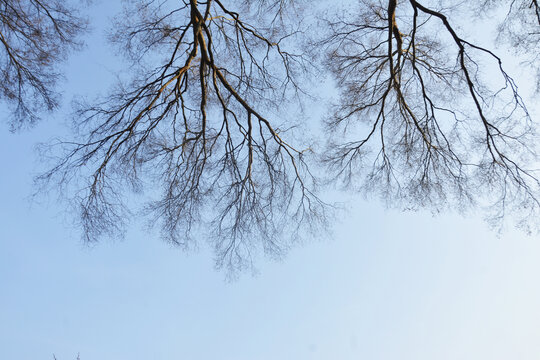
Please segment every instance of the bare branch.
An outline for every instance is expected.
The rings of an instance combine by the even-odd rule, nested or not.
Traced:
[[[333,116],[327,123],[329,132],[343,131],[344,136],[332,136],[325,161],[346,186],[356,182],[357,177],[364,177],[363,191],[378,193],[392,205],[402,205],[407,208],[430,207],[437,211],[452,206],[464,208],[478,200],[489,198],[493,201],[494,218],[502,218],[510,205],[513,210],[527,208],[525,218],[540,207],[537,198],[539,184],[534,171],[524,166],[535,160],[533,131],[528,112],[514,81],[503,68],[501,59],[492,51],[472,43],[460,36],[443,12],[430,8],[415,0],[390,2],[365,1],[354,18],[328,22],[329,32],[322,44],[327,47],[327,63],[338,80],[342,96]],[[482,70],[494,68],[488,78],[483,78]]]
[[[80,46],[78,36],[85,30],[86,24],[84,20],[77,16],[77,12],[63,1],[52,0],[0,0],[0,78],[0,99],[6,102],[12,109],[6,120],[10,123],[13,131],[26,124],[31,125],[38,120],[41,112],[54,110],[58,105],[59,94],[55,90],[56,83],[60,76],[58,64],[65,59],[69,51]]]
[[[105,102],[79,106],[81,133],[89,135],[75,143],[64,143],[67,152],[59,164],[41,179],[72,179],[68,174],[78,170],[89,174],[90,180],[82,189],[80,203],[86,241],[92,241],[109,232],[120,232],[127,209],[121,200],[126,184],[137,190],[142,183],[160,184],[162,196],[145,207],[161,225],[164,237],[173,244],[187,248],[195,246],[193,235],[196,229],[208,229],[218,266],[234,270],[249,266],[253,251],[261,250],[272,256],[281,256],[291,242],[298,240],[300,227],[315,231],[323,222],[326,205],[314,194],[315,178],[307,169],[306,156],[310,152],[285,141],[285,134],[265,113],[281,108],[300,91],[296,78],[309,66],[303,56],[286,49],[282,44],[294,34],[274,28],[271,21],[268,29],[249,23],[219,0],[200,2],[193,0],[171,9],[165,1],[157,5],[148,0],[137,3],[128,24],[119,24],[113,40],[124,44],[124,49],[135,63],[140,65],[149,59],[161,66],[142,71],[140,77],[110,94]],[[148,190],[154,196],[157,188],[152,185]],[[155,54],[168,54],[167,58],[161,59]]]

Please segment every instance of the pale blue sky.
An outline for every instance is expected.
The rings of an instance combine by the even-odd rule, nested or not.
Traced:
[[[256,277],[245,273],[236,282],[226,283],[224,273],[214,271],[212,257],[203,247],[199,252],[185,254],[141,230],[142,225],[135,223],[122,242],[105,241],[91,248],[81,245],[77,232],[62,217],[62,207],[54,202],[31,204],[27,199],[32,191],[32,175],[36,168],[35,143],[49,138],[62,129],[58,119],[50,118],[31,131],[11,135],[4,124],[0,128],[0,200],[0,359],[34,360],[45,359],[72,360],[80,352],[81,360],[154,359],[286,360],[331,359],[407,360],[482,359],[538,359],[540,355],[540,238],[509,229],[498,238],[478,217],[465,218],[450,214],[434,217],[424,212],[408,213],[383,209],[377,202],[352,200],[350,213],[336,226],[334,239],[297,246],[282,263],[258,259]],[[110,65],[98,30],[90,40],[86,52],[73,57],[68,73],[67,100],[70,92],[89,92],[106,82],[115,65]],[[97,4],[96,14],[111,14],[108,4]]]

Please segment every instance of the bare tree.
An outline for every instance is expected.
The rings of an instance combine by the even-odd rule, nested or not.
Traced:
[[[39,118],[39,114],[44,110],[54,110],[58,105],[59,93],[54,89],[60,74],[57,68],[59,62],[63,61],[70,50],[79,46],[78,36],[85,28],[86,24],[78,15],[75,9],[67,5],[65,1],[53,0],[0,0],[0,99],[6,102],[12,109],[7,118],[13,130],[20,128],[24,124],[32,124]]]
[[[290,129],[297,124],[291,110],[303,98],[314,57],[303,52],[299,44],[305,42],[304,17],[297,14],[294,1],[165,1],[141,0],[128,3],[110,38],[130,61],[130,81],[123,82],[101,101],[79,103],[77,113],[78,139],[59,143],[65,150],[57,165],[39,179],[74,185],[86,241],[92,242],[104,235],[121,234],[130,211],[125,201],[126,190],[143,191],[153,199],[145,208],[172,244],[188,248],[197,244],[195,238],[208,230],[218,265],[237,270],[249,265],[252,252],[260,250],[277,257],[305,230],[316,231],[324,226],[327,206],[316,196],[317,181],[307,164],[311,143],[296,139]],[[517,87],[494,52],[467,39],[449,18],[450,10],[414,0],[359,0],[354,11],[326,19],[314,34],[325,33],[312,52],[327,54],[322,68],[329,69],[341,92],[340,99],[327,123],[329,145],[322,156],[334,179],[379,196],[406,208],[429,207],[437,211],[450,206],[465,208],[478,201],[491,200],[494,219],[502,219],[507,212],[524,211],[523,216],[537,214],[539,182],[529,166],[536,160],[533,124]],[[538,3],[512,1],[509,14],[521,11],[534,18]],[[532,27],[531,37],[539,30],[535,21],[523,20],[522,25]],[[503,26],[500,34],[516,34]]]
[[[151,195],[161,192],[160,198],[150,203],[146,208],[161,225],[164,237],[177,246],[191,247],[197,229],[209,230],[218,265],[236,269],[249,265],[252,251],[258,248],[273,256],[278,256],[299,236],[298,229],[307,223],[312,231],[324,218],[325,205],[314,195],[315,179],[307,168],[306,157],[311,150],[307,146],[295,147],[286,140],[287,130],[296,124],[291,116],[279,122],[269,120],[292,98],[297,97],[301,90],[295,79],[310,64],[289,45],[294,43],[295,30],[286,27],[280,7],[269,4],[276,16],[268,18],[260,8],[268,5],[264,3],[242,7],[243,12],[237,12],[220,0],[200,1],[193,0],[181,2],[138,1],[128,4],[111,37],[138,71],[132,81],[118,86],[103,102],[80,104],[77,117],[82,141],[67,144],[67,152],[61,163],[40,179],[49,180],[54,176],[62,182],[80,170],[89,178],[78,198],[86,241],[94,241],[104,234],[121,233],[128,212],[122,200],[124,186],[139,189],[144,185]]]
[[[524,63],[536,72],[536,91],[540,94],[540,2],[536,0],[524,1],[515,1],[506,2],[496,2],[500,7],[506,5],[506,15],[503,21],[499,25],[499,40],[510,45],[515,50],[519,52],[524,58]]]
[[[341,92],[340,103],[327,123],[329,131],[340,136],[330,136],[331,145],[325,159],[335,175],[348,185],[364,179],[360,188],[364,191],[378,194],[391,204],[409,208],[430,207],[436,211],[449,207],[465,208],[476,201],[490,200],[491,219],[502,219],[507,212],[521,212],[524,220],[537,213],[539,205],[537,197],[539,186],[534,170],[530,169],[536,159],[534,134],[531,119],[514,81],[504,69],[501,59],[492,51],[469,41],[454,26],[443,8],[430,7],[418,1],[366,1],[362,2],[352,16],[327,22],[328,34],[322,43],[327,51],[326,63],[336,77]],[[527,9],[513,1],[511,7],[513,12]]]

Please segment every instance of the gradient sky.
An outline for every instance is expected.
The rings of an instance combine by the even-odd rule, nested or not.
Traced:
[[[206,249],[187,254],[166,244],[134,222],[124,241],[105,241],[91,248],[81,244],[78,234],[62,213],[63,208],[53,200],[33,203],[28,200],[36,167],[35,144],[63,131],[60,113],[31,130],[10,135],[5,124],[0,125],[0,290],[0,359],[27,360],[45,359],[72,360],[80,353],[81,360],[155,359],[286,360],[322,359],[417,360],[540,359],[540,237],[508,229],[498,236],[477,216],[463,217],[447,213],[436,217],[424,212],[408,213],[385,209],[378,203],[353,198],[348,215],[336,225],[333,238],[297,247],[281,262],[257,259],[257,274],[243,274],[234,282],[226,282],[224,273],[214,270],[212,256]],[[89,93],[108,84],[115,65],[107,57],[111,51],[103,43],[100,30],[108,23],[102,15],[93,21],[95,30],[84,53],[73,56],[67,71],[66,101],[72,93]],[[113,14],[118,7],[103,2],[93,6],[94,14]]]

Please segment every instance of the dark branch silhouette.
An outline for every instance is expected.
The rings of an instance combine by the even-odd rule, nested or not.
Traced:
[[[305,70],[307,59],[282,45],[295,36],[293,32],[285,32],[282,22],[274,18],[264,27],[255,27],[221,1],[190,1],[177,8],[149,1],[137,3],[126,10],[125,22],[118,23],[111,39],[122,47],[135,66],[143,68],[132,82],[116,89],[104,102],[80,105],[78,113],[82,142],[67,144],[67,152],[60,164],[41,178],[47,180],[55,174],[63,181],[79,170],[89,171],[89,180],[80,194],[80,207],[86,242],[96,241],[101,235],[121,232],[127,214],[122,199],[123,186],[136,188],[150,181],[152,196],[161,191],[160,199],[151,202],[147,209],[162,227],[164,237],[177,246],[191,247],[195,228],[209,230],[219,266],[237,269],[249,264],[252,250],[259,248],[276,257],[299,237],[298,230],[303,225],[314,231],[324,218],[325,206],[314,193],[315,179],[307,168],[306,157],[311,151],[307,146],[297,148],[287,141],[287,132],[268,117],[301,91],[296,81],[297,75]],[[288,127],[294,126],[294,119],[285,119],[282,124]],[[152,68],[144,66],[145,62],[160,65]]]
[[[539,183],[534,172],[523,164],[532,164],[535,158],[534,134],[530,117],[513,79],[507,74],[499,57],[491,51],[466,40],[443,13],[414,0],[404,1],[391,0],[382,2],[365,1],[356,14],[349,19],[328,22],[328,36],[322,43],[328,50],[327,63],[336,77],[341,93],[341,101],[327,125],[330,132],[337,134],[329,137],[331,145],[325,159],[335,175],[347,185],[358,183],[358,178],[363,178],[362,188],[369,193],[378,193],[391,204],[409,208],[430,207],[437,211],[453,206],[464,208],[478,200],[490,199],[494,218],[501,219],[510,208],[513,213],[524,210],[523,219],[536,213],[540,204],[537,198]]]
[[[74,120],[78,128],[77,140],[58,143],[64,150],[55,167],[38,179],[45,182],[56,181],[74,191],[86,242],[94,242],[101,237],[122,234],[132,207],[125,204],[128,189],[151,199],[145,208],[153,223],[160,223],[165,239],[184,248],[196,247],[197,238],[210,239],[218,265],[234,270],[249,266],[253,252],[262,251],[278,258],[302,234],[325,228],[327,206],[317,197],[317,181],[307,164],[313,149],[304,132],[302,142],[293,133],[298,124],[294,109],[307,94],[307,84],[326,69],[335,80],[341,96],[327,122],[328,147],[322,155],[332,182],[341,182],[347,187],[382,196],[391,205],[414,209],[424,207],[438,211],[449,208],[465,209],[474,204],[488,205],[492,221],[499,222],[509,213],[522,218],[521,226],[533,225],[539,209],[538,193],[540,184],[532,167],[537,158],[533,123],[516,84],[495,52],[468,39],[456,25],[449,11],[418,0],[359,0],[354,11],[334,17],[329,15],[316,30],[304,31],[308,9],[298,12],[294,1],[162,1],[140,0],[129,3],[109,38],[128,59],[130,81],[122,82],[102,100],[80,102]],[[506,19],[499,29],[502,37],[522,43],[530,65],[538,68],[538,2],[511,1]],[[306,39],[321,36],[308,55],[302,51]],[[324,62],[317,65],[317,54],[324,54]],[[493,8],[496,2],[484,1],[485,8]]]
[[[540,2],[533,0],[520,1],[514,0],[503,4],[507,6],[505,19],[499,25],[499,41],[510,45],[513,50],[519,53],[524,59],[523,63],[532,69],[536,74],[536,92],[540,94]]]
[[[80,46],[78,39],[79,34],[84,31],[86,24],[77,14],[74,8],[68,6],[65,1],[49,0],[0,0],[0,100],[5,101],[12,110],[8,115],[6,119],[14,130],[25,124],[31,125],[39,119],[40,113],[53,110],[58,106],[59,95],[55,88],[56,83],[60,76],[57,65],[64,60],[69,51]]]

